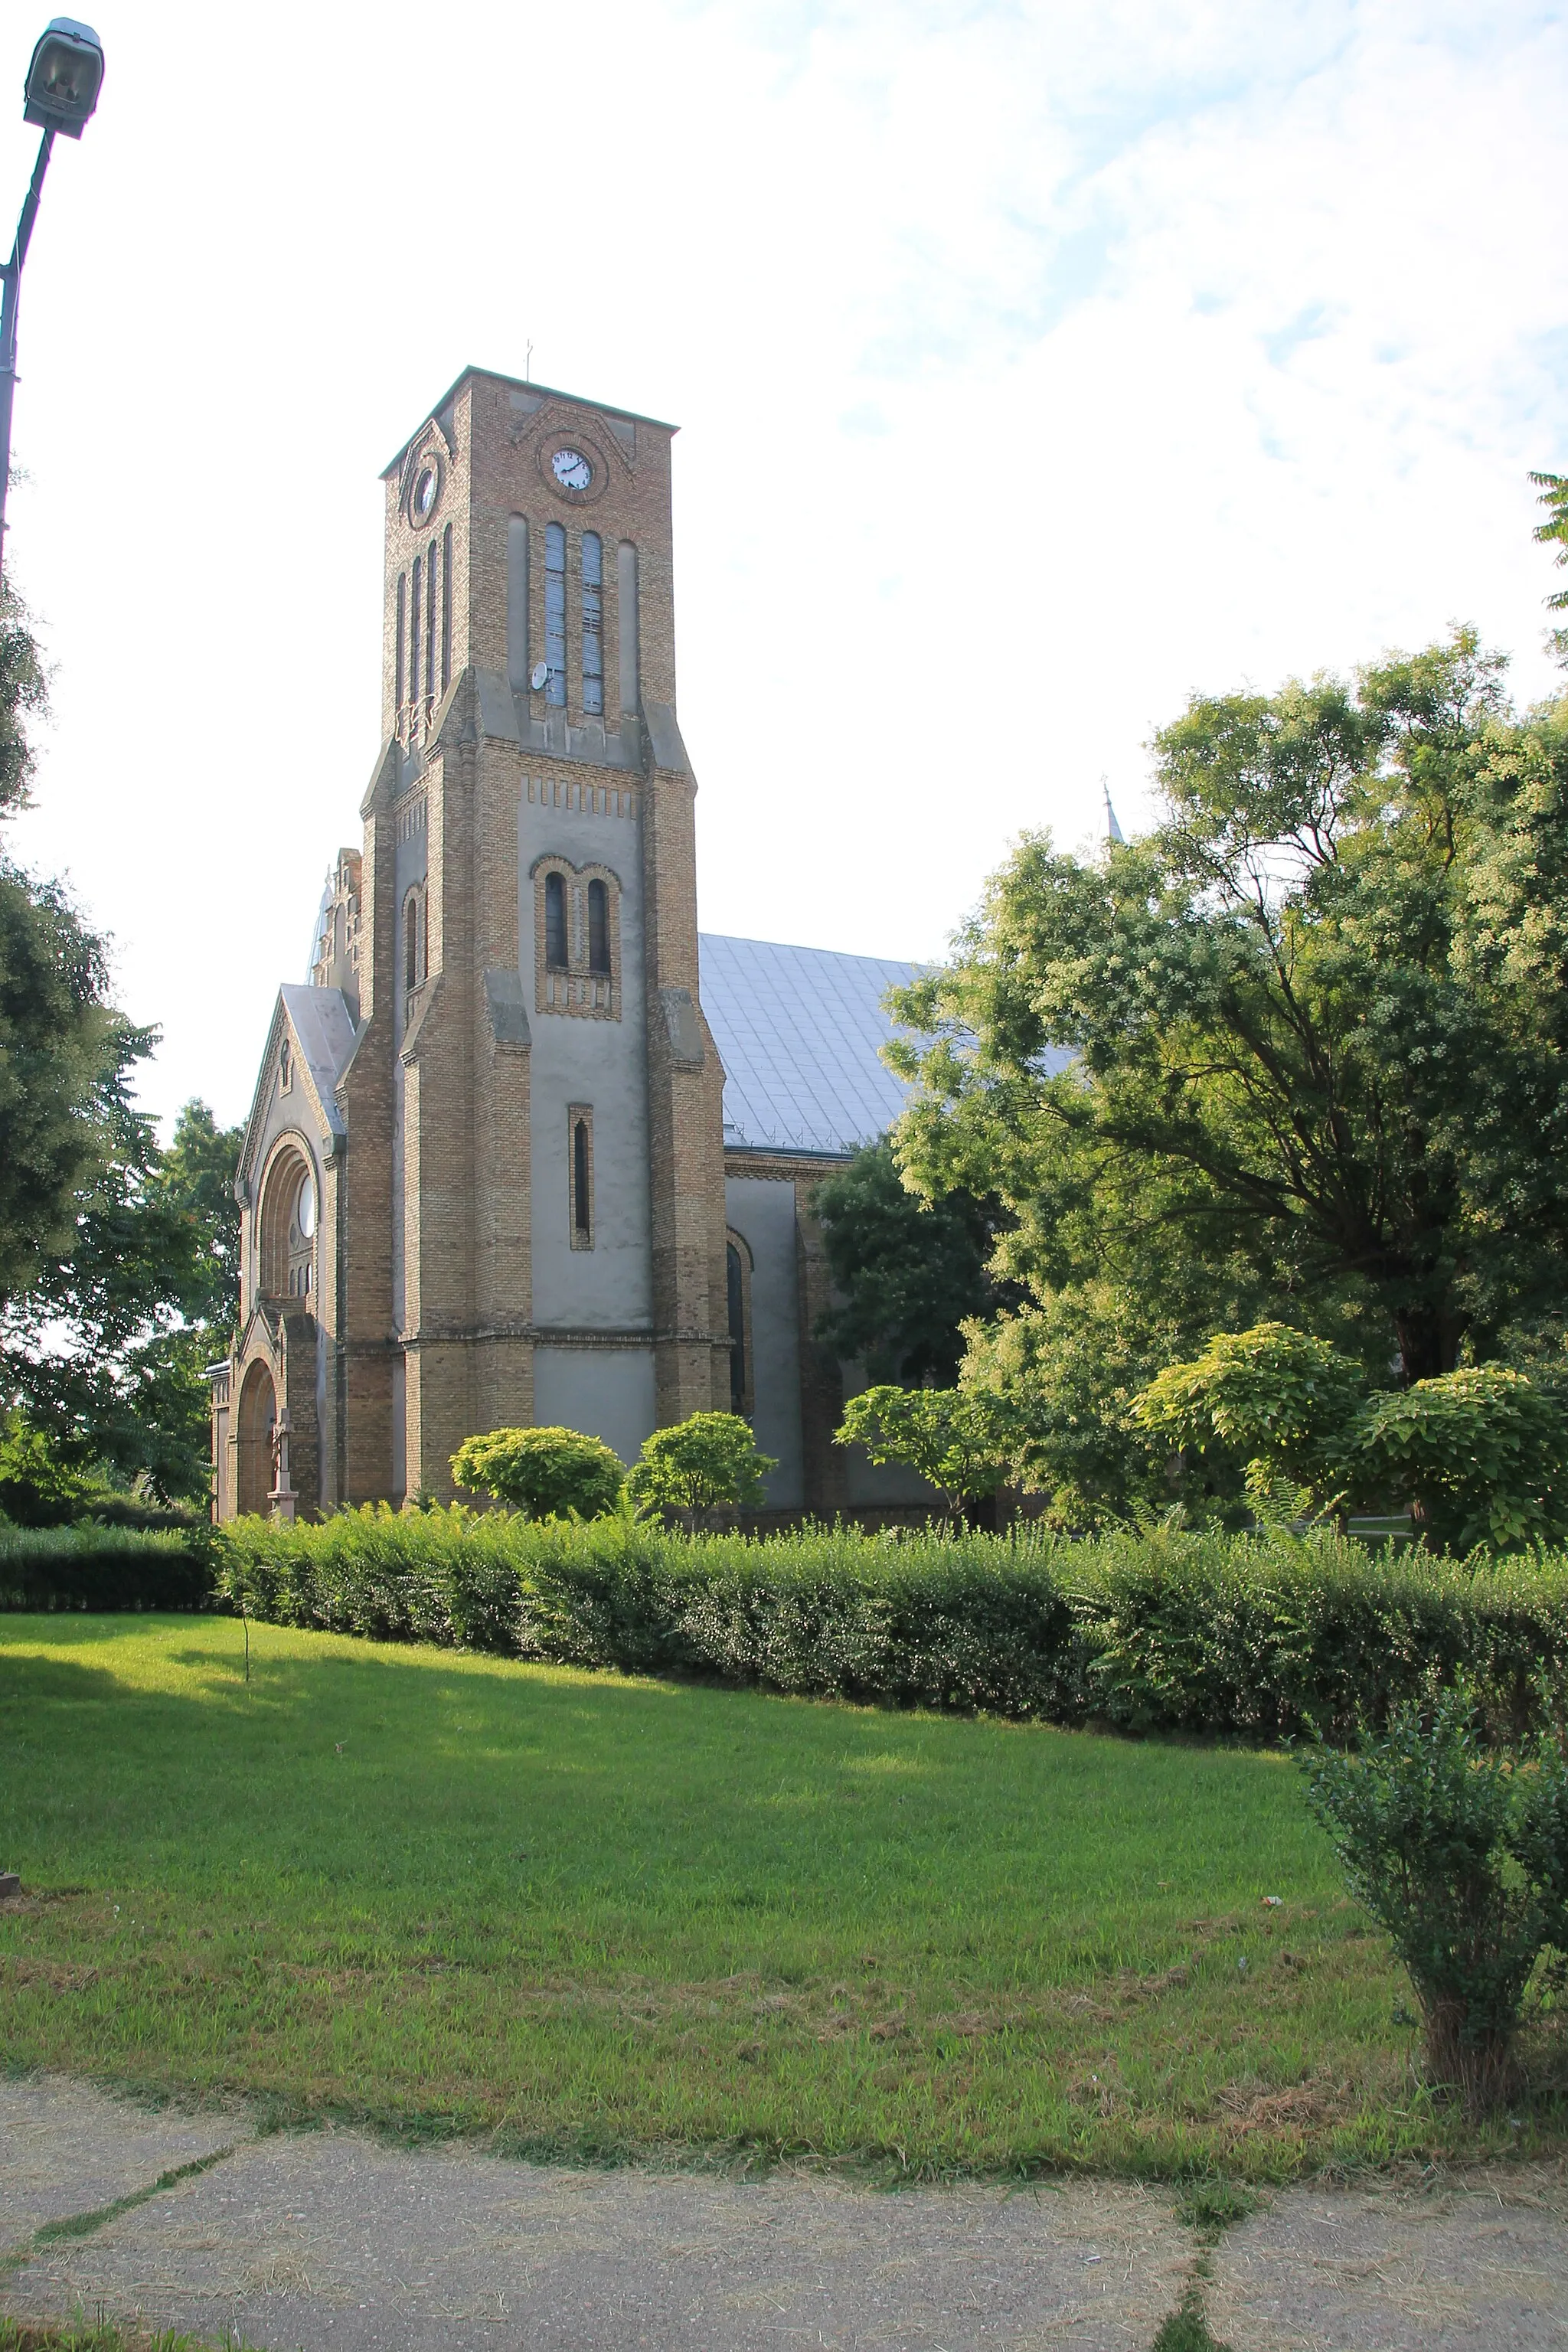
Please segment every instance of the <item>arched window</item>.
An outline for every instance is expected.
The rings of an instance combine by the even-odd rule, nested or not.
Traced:
[[[314,1176],[300,1151],[290,1144],[280,1148],[269,1164],[263,1183],[256,1227],[258,1296],[271,1300],[292,1298],[309,1302],[314,1289],[314,1257],[318,1204]]]
[[[444,695],[450,684],[452,656],[453,618],[452,611],[453,591],[453,528],[450,522],[445,528],[442,543],[442,600],[440,674],[441,690]]]
[[[565,881],[560,872],[551,872],[545,878],[544,900],[545,908],[545,961],[548,968],[558,971],[567,970],[569,961]]]
[[[727,1331],[731,1344],[730,1411],[749,1418],[754,1404],[752,1373],[751,1312],[752,1256],[744,1239],[731,1230],[726,1242],[726,1289]]]
[[[593,1172],[593,1114],[591,1106],[577,1104],[569,1108],[569,1182],[572,1249],[589,1250],[594,1246]]]
[[[286,1034],[279,1043],[279,1091],[286,1094],[292,1088],[292,1066],[291,1044]]]
[[[420,692],[420,651],[423,569],[422,562],[416,557],[411,569],[411,594],[408,692],[410,703],[417,702]]]
[[[598,534],[586,530],[583,535],[581,549],[582,593],[582,685],[583,709],[585,715],[602,715],[604,709],[602,543]]]
[[[614,1020],[622,1018],[619,925],[620,882],[607,867],[594,863],[581,867],[553,851],[536,859],[530,872],[533,889],[533,949],[536,1008],[542,1013],[560,1013]]]
[[[546,527],[545,581],[545,659],[547,667],[546,702],[552,706],[564,707],[566,699],[565,540],[564,527],[553,522]]]

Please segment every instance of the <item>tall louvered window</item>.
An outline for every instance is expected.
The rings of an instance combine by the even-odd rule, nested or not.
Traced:
[[[546,528],[545,596],[545,657],[548,672],[545,691],[547,704],[563,708],[566,700],[565,535],[563,526],[552,522]]]
[[[426,696],[434,700],[437,689],[437,544],[433,539],[427,551],[426,568],[426,622],[425,670]]]
[[[449,522],[445,528],[442,543],[442,598],[440,678],[442,694],[446,692],[450,684],[452,657],[453,618],[452,609],[453,591],[453,527]]]
[[[598,534],[587,530],[583,534],[581,552],[582,585],[582,693],[584,712],[588,715],[604,714],[603,627],[603,572],[602,543]]]
[[[407,600],[406,574],[399,573],[396,584],[395,609],[395,709],[401,712],[405,698]]]

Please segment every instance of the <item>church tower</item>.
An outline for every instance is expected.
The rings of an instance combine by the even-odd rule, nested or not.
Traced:
[[[450,1493],[449,1455],[469,1433],[547,1422],[597,1431],[630,1456],[651,1428],[728,1401],[721,1066],[699,1005],[693,779],[676,721],[669,426],[470,370],[387,468],[382,756],[365,803],[361,1042],[343,1088],[352,1137],[384,1120],[391,1214],[383,1313],[395,1346],[384,1365],[395,1488]],[[384,1493],[384,1469],[353,1464],[353,1486]],[[362,1128],[354,1076],[363,1064],[368,1096]]]
[[[676,719],[669,425],[505,377],[468,370],[386,469],[382,749],[363,805],[363,853],[341,852],[322,913],[311,989],[283,989],[241,1163],[245,1280],[240,1343],[214,1384],[220,1512],[265,1507],[264,1435],[287,1403],[300,1506],[452,1492],[449,1457],[467,1435],[498,1426],[558,1423],[603,1434],[628,1460],[653,1427],[731,1403],[721,1064],[699,1002],[693,778]]]

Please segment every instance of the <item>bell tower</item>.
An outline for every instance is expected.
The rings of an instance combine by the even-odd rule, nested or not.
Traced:
[[[676,719],[669,425],[525,383],[469,369],[387,467],[382,749],[363,807],[365,845],[357,880],[357,1042],[337,1089],[348,1136],[327,1404],[347,1496],[451,1492],[449,1456],[467,1435],[493,1426],[559,1422],[600,1433],[628,1456],[654,1426],[730,1402],[721,1066],[699,1002],[693,778]]]

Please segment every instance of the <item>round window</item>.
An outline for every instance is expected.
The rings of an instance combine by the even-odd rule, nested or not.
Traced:
[[[317,1202],[315,1187],[310,1175],[307,1173],[301,1180],[296,1205],[295,1215],[299,1232],[304,1239],[309,1240],[315,1234],[317,1221]]]
[[[422,523],[427,520],[435,508],[439,485],[437,469],[433,463],[428,463],[420,470],[416,482],[411,505],[415,521]]]

